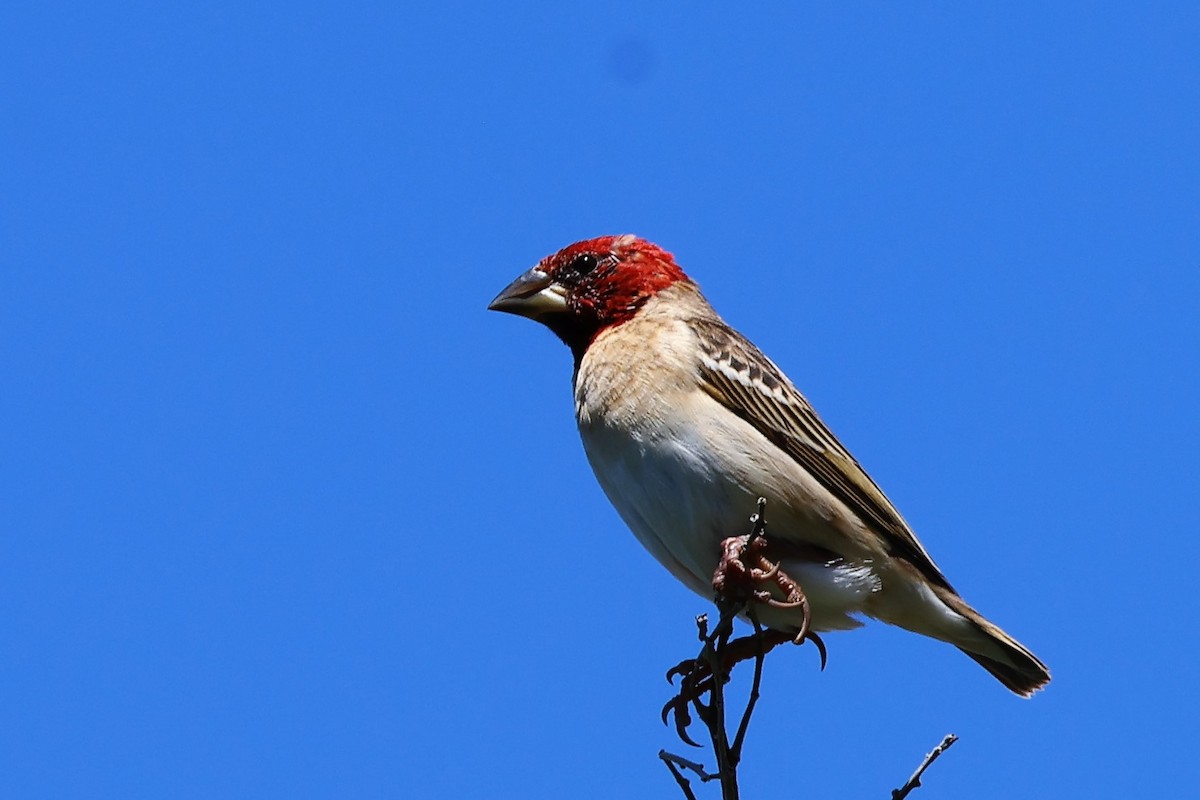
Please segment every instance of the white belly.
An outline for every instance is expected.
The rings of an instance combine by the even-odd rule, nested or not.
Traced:
[[[719,559],[721,540],[748,533],[760,489],[739,484],[718,452],[700,437],[699,429],[680,414],[673,424],[661,425],[650,434],[621,432],[602,424],[579,426],[585,450],[599,483],[624,521],[651,554],[689,588],[706,598],[712,598],[711,577]],[[845,629],[862,624],[849,616],[862,610],[863,604],[880,583],[869,564],[852,564],[840,559],[827,563],[784,561],[783,568],[803,587],[813,610],[814,630]],[[780,507],[774,515],[768,505],[767,517],[769,533],[799,540],[810,537],[792,536],[780,528],[790,517]],[[762,614],[764,623],[785,628],[788,620],[773,612]]]

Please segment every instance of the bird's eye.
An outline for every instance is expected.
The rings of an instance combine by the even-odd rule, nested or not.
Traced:
[[[585,253],[576,257],[570,264],[570,271],[581,277],[590,273],[598,265],[598,259],[593,253]]]

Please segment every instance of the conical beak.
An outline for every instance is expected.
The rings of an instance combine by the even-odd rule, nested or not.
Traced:
[[[496,296],[487,309],[510,313],[534,319],[550,314],[559,313],[567,310],[567,292],[562,286],[553,282],[548,274],[538,268],[534,267],[521,275]]]

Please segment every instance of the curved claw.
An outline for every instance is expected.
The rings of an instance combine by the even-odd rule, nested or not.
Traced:
[[[824,671],[827,664],[827,651],[826,646],[820,636],[814,632],[806,632],[806,640],[811,641],[818,649],[820,657],[820,670]]]
[[[674,685],[674,678],[677,677],[685,678],[695,670],[697,663],[695,659],[685,659],[666,671],[666,678],[669,684]]]
[[[668,724],[668,717],[673,709],[675,713],[675,730],[681,741],[691,746],[698,748],[702,746],[693,740],[686,732],[691,723],[692,719],[687,707],[689,702],[680,695],[668,701],[664,706],[661,713],[661,717],[664,725]]]
[[[804,609],[801,620],[801,624],[795,639],[796,643],[801,643],[812,634],[811,627],[811,613],[807,603],[807,599],[802,597],[800,602],[802,602]]]
[[[772,565],[769,570],[764,571],[756,568],[751,570],[751,577],[756,581],[765,581],[773,578],[780,572],[780,563],[777,562]]]
[[[681,741],[691,746],[699,748],[703,746],[691,739],[686,730],[686,723],[682,728],[677,722],[676,731]]]

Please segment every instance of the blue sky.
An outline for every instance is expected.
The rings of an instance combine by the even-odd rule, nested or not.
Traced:
[[[672,250],[722,313],[781,364],[890,495],[960,591],[1050,664],[1055,682],[1030,702],[1014,698],[954,649],[879,625],[829,637],[830,667],[822,674],[808,648],[772,655],[742,774],[747,796],[885,797],[947,731],[962,737],[914,797],[1169,796],[1197,784],[1195,646],[1200,374],[1200,14],[1194,4],[977,4],[479,3],[288,4],[6,4],[0,15],[0,466],[0,748],[4,797],[672,797],[677,790],[654,754],[677,743],[656,717],[669,692],[662,671],[695,649],[692,617],[705,608],[640,549],[594,484],[573,428],[567,351],[536,324],[483,311],[491,296],[541,256],[581,237],[635,231]]]

